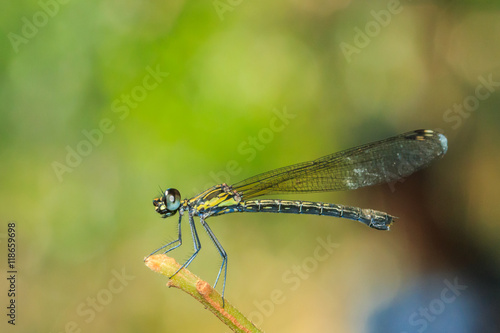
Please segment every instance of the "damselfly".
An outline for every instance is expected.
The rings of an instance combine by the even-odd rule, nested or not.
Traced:
[[[388,230],[396,217],[379,211],[328,203],[274,199],[248,200],[265,195],[288,193],[303,193],[357,189],[362,187],[397,181],[427,166],[435,159],[444,155],[447,150],[447,140],[444,135],[430,130],[418,130],[328,155],[318,159],[280,168],[254,176],[233,185],[222,184],[213,186],[193,198],[181,200],[180,192],[176,189],[170,188],[153,200],[155,210],[165,218],[172,216],[179,212],[178,229],[178,238],[154,251],[151,255],[163,250],[166,254],[182,244],[181,221],[185,211],[188,215],[188,220],[193,238],[194,252],[190,257],[173,275],[191,263],[200,250],[201,246],[193,217],[197,216],[223,259],[214,284],[216,286],[223,270],[224,276],[222,291],[223,300],[226,282],[227,264],[227,254],[205,220],[210,217],[235,212],[265,212],[321,215],[345,218],[361,222],[372,228],[380,230]]]

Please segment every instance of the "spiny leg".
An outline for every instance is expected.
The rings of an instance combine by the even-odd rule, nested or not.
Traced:
[[[196,229],[193,217],[190,213],[189,216],[189,225],[190,225],[193,242],[194,248],[194,252],[188,260],[173,274],[169,277],[171,278],[177,274],[181,269],[187,267],[193,260],[197,255],[201,248],[201,246],[198,235]]]
[[[219,253],[222,258],[222,263],[218,273],[214,284],[214,288],[216,287],[222,271],[224,268],[224,275],[222,293],[222,297],[223,305],[224,307],[224,293],[226,284],[227,270],[227,261],[228,257],[227,254],[222,246],[212,231],[209,226],[205,221],[203,217],[200,216],[200,221],[203,226],[207,232],[210,238],[216,247]]]
[[[152,255],[158,252],[163,249],[168,247],[173,244],[177,242],[180,243],[173,247],[163,252],[163,254],[165,254],[175,249],[181,245],[182,244],[181,225],[182,218],[182,214],[181,212],[179,216],[178,227],[178,239],[174,240],[163,246],[157,249],[150,254],[145,258],[147,258]]]

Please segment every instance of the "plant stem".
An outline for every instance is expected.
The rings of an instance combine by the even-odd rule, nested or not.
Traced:
[[[212,288],[210,284],[204,281],[186,269],[181,269],[175,276],[171,277],[181,266],[172,258],[164,254],[159,255],[152,255],[145,259],[145,265],[154,271],[170,278],[166,286],[170,287],[174,287],[182,290],[192,296],[196,299],[215,315],[231,329],[235,332],[248,333],[253,332],[258,333],[262,332],[249,320],[235,308],[225,299],[223,308],[222,303],[222,297],[216,290]]]

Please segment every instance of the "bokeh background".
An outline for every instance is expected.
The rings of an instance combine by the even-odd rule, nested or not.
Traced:
[[[500,16],[498,2],[492,1],[221,1],[80,1],[45,0],[11,2],[2,6],[0,25],[0,218],[2,331],[25,332],[228,332],[227,328],[188,295],[165,287],[166,279],[144,267],[143,257],[176,236],[177,218],[162,220],[150,204],[161,188],[175,187],[185,198],[219,182],[233,183],[258,173],[419,128],[439,129],[449,138],[448,154],[429,168],[397,183],[343,193],[311,194],[300,198],[378,209],[400,217],[391,232],[378,232],[351,221],[331,218],[261,214],[232,214],[208,220],[229,255],[226,298],[268,332],[500,332],[494,318],[499,312],[500,215],[499,200]],[[17,319],[15,327],[7,324],[7,223],[17,223]],[[189,269],[213,284],[221,260],[204,232],[199,228],[203,249]],[[172,255],[182,262],[192,250],[188,228],[184,228],[184,246]],[[334,244],[318,256],[324,243]]]

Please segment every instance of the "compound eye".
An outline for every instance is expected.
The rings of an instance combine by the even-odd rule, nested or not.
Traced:
[[[172,188],[165,190],[165,203],[168,210],[173,212],[177,210],[179,208],[180,204],[181,197],[180,196],[180,192],[176,189]]]

